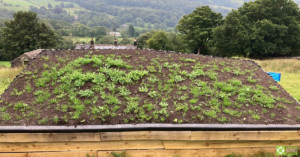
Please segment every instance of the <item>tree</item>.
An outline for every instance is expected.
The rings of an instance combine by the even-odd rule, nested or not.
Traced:
[[[129,25],[128,29],[128,33],[130,37],[134,37],[135,35],[135,30],[133,25]]]
[[[154,32],[152,31],[153,32],[149,32],[141,34],[137,39],[137,46],[139,49],[148,48],[147,42],[152,36]]]
[[[203,6],[205,7],[200,7],[195,10],[190,14],[183,16],[180,20],[177,26],[177,30],[184,35],[185,35],[186,39],[189,40],[191,48],[192,47],[196,47],[198,50],[198,54],[200,54],[202,49],[206,47],[208,42],[212,39],[212,30],[223,23],[222,15],[220,13],[216,13],[211,10],[208,6]]]
[[[107,35],[107,31],[108,31],[106,27],[100,26],[97,26],[93,27],[90,33],[90,36],[94,37],[95,36],[103,36]]]
[[[2,51],[1,56],[7,60],[11,60],[19,56],[25,52],[31,51],[40,48],[51,48],[55,47],[56,43],[56,38],[54,33],[45,23],[40,23],[36,13],[24,11],[20,11],[13,15],[14,19],[5,23],[5,27],[3,28],[2,37],[3,42],[2,45]]]
[[[90,35],[91,29],[91,28],[85,25],[79,23],[75,23],[73,26],[73,33],[71,33],[75,36],[85,37]]]
[[[73,41],[72,38],[68,37],[62,37],[58,35],[57,34],[58,43],[56,47],[54,48],[57,49],[72,49],[76,46],[75,45]]]
[[[60,3],[60,8],[65,8],[65,7],[64,3]]]
[[[48,9],[52,9],[53,7],[49,2],[48,5]]]
[[[219,27],[214,30],[214,42],[220,56],[231,56],[236,55],[254,58],[268,57],[273,56],[283,56],[296,54],[300,49],[300,14],[297,4],[290,0],[255,0],[257,1],[246,3],[237,10],[232,12],[226,17],[224,25]]]
[[[173,46],[174,49],[172,50],[176,52],[181,52],[188,53],[192,52],[189,46],[188,45],[188,44],[182,35],[174,33],[168,33],[168,37]]]
[[[132,40],[131,40],[127,38],[123,38],[120,43],[120,45],[125,45],[132,44]]]
[[[174,47],[167,35],[164,31],[159,31],[155,32],[152,36],[147,42],[147,43],[149,46],[149,48],[157,50],[162,50],[173,51],[174,49]]]
[[[105,36],[99,39],[101,40],[95,42],[98,44],[113,44],[114,42],[114,37],[109,35],[108,35],[106,36]]]

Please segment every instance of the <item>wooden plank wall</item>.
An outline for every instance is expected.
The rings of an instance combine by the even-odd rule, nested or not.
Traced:
[[[276,146],[300,146],[300,131],[135,131],[131,132],[105,132],[83,133],[0,133],[0,157],[88,157],[101,157],[112,156],[110,152],[115,152],[119,153],[126,151],[127,156],[134,157],[140,156],[145,157],[162,157],[173,156],[188,157],[199,156],[203,157],[208,156],[213,156],[218,157],[232,154],[247,155],[252,155],[261,152],[270,153],[275,155],[276,151]]]

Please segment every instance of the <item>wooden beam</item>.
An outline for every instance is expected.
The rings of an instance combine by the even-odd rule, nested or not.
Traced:
[[[101,135],[101,140],[104,141],[111,141],[130,140],[191,140],[191,131],[134,131],[132,132],[102,132]]]
[[[91,157],[98,157],[97,151],[86,151],[84,152],[44,152],[40,153],[42,152],[36,153],[28,153],[28,157],[87,157],[88,154]],[[9,155],[8,157],[10,157]]]
[[[228,155],[234,155],[232,154],[239,156],[247,156],[252,155],[259,156],[260,153],[265,153],[269,155],[276,155],[276,147],[271,147],[269,148],[267,147],[263,148],[243,148],[227,149],[216,149],[216,157],[220,157],[222,156],[224,157]]]
[[[129,149],[127,150],[136,149],[164,149],[164,147],[162,141],[118,141],[114,142],[72,142],[50,143],[0,143],[0,152],[37,152],[42,151],[40,152],[47,151],[84,151],[105,150],[124,150]]]
[[[250,141],[281,141],[300,140],[300,131],[135,131],[131,132],[115,132],[81,133],[0,133],[0,143],[25,142],[88,142],[111,141],[121,141],[125,140],[128,141],[151,140],[158,141],[156,140],[161,140],[192,141]]]
[[[205,149],[201,149],[203,150],[131,150],[125,151],[127,156],[134,157],[178,157],[200,157],[198,156],[204,157],[208,157],[215,156],[215,150],[209,149],[211,150]],[[122,153],[122,151],[98,151],[98,156],[101,157],[114,157],[111,153],[113,152],[118,153]]]
[[[101,141],[100,134],[101,133],[0,133],[0,143],[4,143],[9,142],[9,143],[14,142],[96,142]]]
[[[272,155],[276,155],[276,151],[275,147],[273,148],[248,148],[228,149],[202,149],[182,150],[127,150],[125,151],[127,156],[134,157],[174,157],[178,156],[183,157],[200,157],[198,156],[205,157],[224,157],[228,155],[234,155],[232,154],[246,156],[252,155],[256,155],[263,152],[263,153],[267,153]],[[98,151],[98,156],[101,157],[113,157],[113,155],[111,155],[111,152],[122,153],[122,151]]]
[[[240,140],[240,141],[244,140],[249,141],[249,140],[256,141],[279,141],[300,140],[300,131],[194,131],[192,132],[191,133],[191,140],[204,141],[211,140],[216,141],[220,141],[227,140],[225,141],[232,140]]]
[[[187,141],[191,140],[196,141],[205,141],[209,140],[218,141],[227,141],[231,140],[236,141],[236,140],[243,141],[243,140],[250,141],[248,140],[257,141],[264,141],[268,140],[273,141],[279,141],[300,140],[300,131],[169,131],[136,131],[132,132],[105,132],[101,133],[101,141],[109,141],[132,140],[172,140],[181,141],[179,140]]]
[[[300,145],[300,141],[163,141],[163,142],[165,149],[171,150],[178,149],[203,149],[222,148],[226,149],[231,148],[248,148],[263,147],[267,147],[286,146],[296,146]]]
[[[0,157],[28,157],[28,154],[26,153],[0,153]]]

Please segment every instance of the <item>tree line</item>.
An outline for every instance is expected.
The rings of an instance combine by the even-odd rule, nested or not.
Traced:
[[[176,36],[180,39],[181,48],[175,46],[176,42],[172,45],[173,38],[168,37],[168,33],[159,31],[160,32],[142,34],[137,40],[140,41],[141,47],[174,51],[179,51],[186,50],[186,52],[220,56],[240,56],[254,58],[258,58],[299,55],[300,43],[300,16],[298,6],[295,2],[288,0],[258,0],[246,3],[240,8],[229,13],[227,17],[223,19],[222,15],[211,10],[208,6],[200,7],[195,10],[191,13],[182,17],[176,27],[179,32]]]
[[[96,37],[96,44],[112,44],[115,39],[114,36],[108,35],[108,30],[106,27],[102,26],[89,27],[79,23],[76,23],[72,25],[67,22],[52,20],[42,20],[38,17],[36,13],[28,11],[18,11],[13,16],[13,20],[0,19],[0,60],[12,60],[26,52],[41,48],[44,49],[71,49],[75,47],[75,44],[72,38],[72,33],[80,37]],[[133,38],[139,34],[139,31],[136,30],[133,25],[129,25],[122,30],[122,36],[123,38],[120,42],[120,44],[130,44],[132,41],[127,38]],[[67,33],[62,32],[66,31]]]
[[[281,56],[291,56],[299,54],[300,42],[300,19],[298,5],[292,1],[288,0],[258,0],[246,3],[237,10],[232,10],[225,19],[220,13],[217,13],[207,6],[196,8],[193,12],[182,17],[179,21],[174,32],[168,32],[161,30],[142,33],[135,29],[132,24],[126,31],[127,37],[134,37],[138,36],[137,40],[139,48],[149,48],[159,50],[193,53],[221,56],[240,56],[254,58],[259,58]],[[73,42],[70,38],[61,36],[74,33],[79,36],[93,36],[97,34],[96,43],[105,44],[114,40],[112,36],[106,36],[107,28],[103,26],[99,26],[89,27],[85,25],[77,23],[71,24],[67,22],[52,20],[47,20],[48,24],[38,18],[36,13],[30,12],[21,12],[14,13],[14,19],[10,21],[0,22],[0,26],[4,25],[3,29],[0,29],[0,60],[11,60],[23,53],[29,51],[39,48],[59,48],[63,49],[73,47]],[[123,44],[127,44],[132,41],[124,38]],[[20,28],[24,29],[21,32]]]
[[[30,6],[29,10],[37,13],[40,18],[45,19],[51,19],[65,21],[72,23],[77,22],[90,27],[102,25],[110,29],[115,28],[125,23],[131,23],[136,26],[152,29],[165,29],[174,28],[182,16],[191,12],[192,12],[195,6],[212,5],[215,11],[222,12],[224,16],[229,12],[231,8],[235,8],[246,0],[238,0],[234,1],[226,0],[221,1],[217,0],[204,0],[200,1],[190,0],[150,0],[152,1],[144,0],[100,0],[102,1],[96,0],[55,0],[60,2],[60,4],[54,5],[50,4],[40,7]],[[12,12],[7,10],[2,12],[0,8],[1,16],[12,17]],[[75,11],[71,13],[66,10],[73,7]],[[77,6],[82,7],[79,10]]]

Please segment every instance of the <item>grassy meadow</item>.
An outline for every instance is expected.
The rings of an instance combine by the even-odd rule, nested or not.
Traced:
[[[84,43],[89,44],[91,39],[90,37],[74,37],[73,35],[72,39],[75,44],[76,42],[79,43]]]
[[[17,75],[22,71],[22,70],[21,66],[20,68],[10,68],[10,62],[6,62],[0,61],[0,93],[1,95],[4,91],[6,89],[16,76]]]
[[[9,68],[11,66],[10,62],[6,61],[0,61],[0,68]]]
[[[2,0],[3,3],[0,3],[0,8],[3,8],[16,11],[24,10],[28,10],[30,6],[33,6],[39,8],[42,6],[48,7],[48,4],[51,4],[54,8],[56,5],[60,6],[60,3],[63,3],[59,1],[53,0],[38,0],[40,1],[32,0]],[[63,2],[66,6],[66,4],[74,4],[74,8],[64,8],[66,11],[72,15],[76,15],[74,13],[75,10],[79,11],[82,10],[86,10],[78,5],[78,4],[70,2],[65,2],[65,1]]]
[[[282,74],[281,78],[281,82],[278,83],[289,92],[296,100],[300,101],[300,89],[299,91],[300,85],[300,60],[294,59],[272,59],[270,60],[255,60],[255,62],[259,64],[265,71],[270,72],[278,72]],[[22,68],[10,68],[10,63],[8,62],[0,61],[0,94],[2,94],[4,90],[5,90],[16,75],[21,72]],[[77,40],[87,41],[90,39],[88,38],[77,38]]]
[[[300,60],[294,59],[272,59],[270,60],[255,60],[255,62],[259,64],[265,71],[270,72],[276,72],[281,73],[281,82],[278,83],[289,92],[296,100],[300,102],[300,89],[299,91],[300,85]]]

